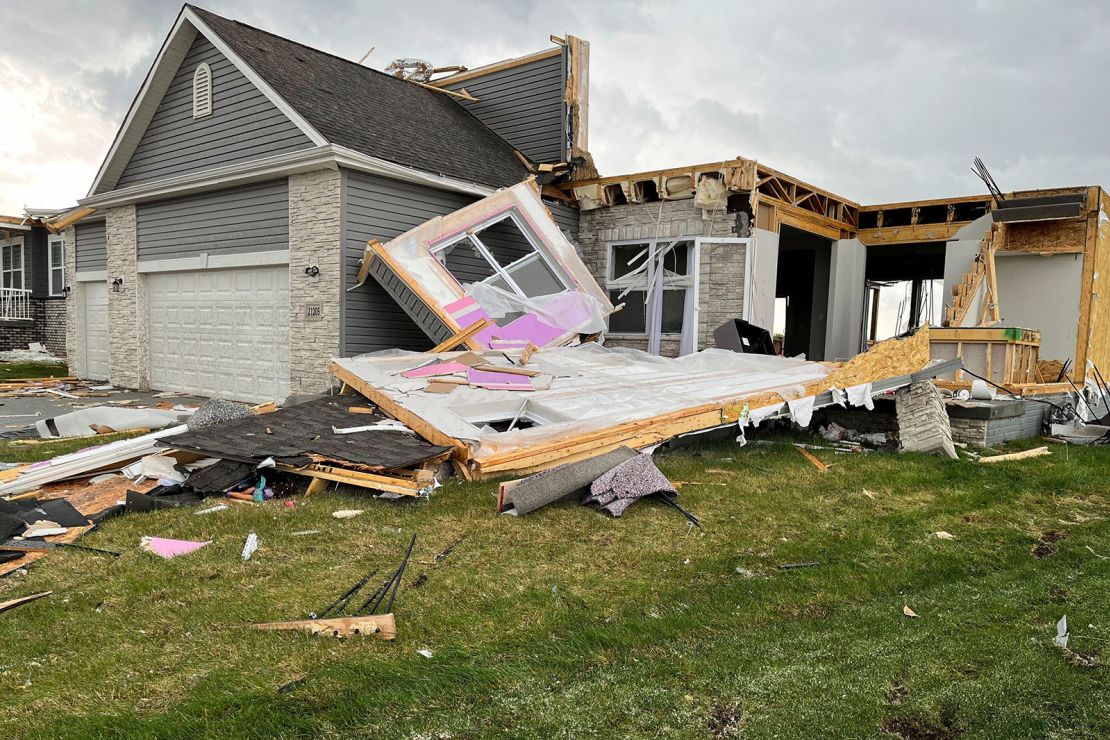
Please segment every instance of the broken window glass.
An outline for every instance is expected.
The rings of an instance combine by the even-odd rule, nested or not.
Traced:
[[[616,334],[644,334],[646,330],[646,291],[642,290],[630,291],[621,298],[619,290],[611,290],[609,294],[610,300],[615,306],[623,302],[625,307],[609,316],[609,332]]]
[[[662,239],[645,242],[610,244],[609,275],[607,286],[611,303],[625,303],[625,308],[610,316],[609,329],[610,333],[642,335],[647,334],[649,304],[659,299],[660,333],[665,334],[681,334],[685,322],[687,291],[693,288],[692,265],[693,240]],[[649,294],[661,290],[660,295],[651,300]]]

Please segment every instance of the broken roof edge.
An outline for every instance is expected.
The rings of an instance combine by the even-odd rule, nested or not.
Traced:
[[[563,53],[564,45],[557,45],[550,48],[520,56],[508,58],[487,64],[480,67],[469,68],[465,71],[431,81],[426,84],[435,87],[444,87],[448,85],[464,82],[480,77],[557,56]]]

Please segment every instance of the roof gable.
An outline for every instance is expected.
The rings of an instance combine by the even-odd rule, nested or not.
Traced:
[[[203,36],[243,75],[291,121],[312,144],[319,146],[327,143],[323,136],[305,121],[303,117],[278,95],[213,32],[200,19],[192,7],[186,5],[179,14],[143,82],[90,188],[89,196],[114,190],[119,186],[120,179],[144,137],[165,96],[198,36]]]
[[[202,34],[198,32],[115,186],[125,187],[168,177],[312,147],[313,143],[278,107]],[[210,69],[211,113],[194,119],[193,102],[194,72],[203,63]]]
[[[203,24],[212,30],[282,98],[330,143],[387,161],[432,173],[498,187],[517,183],[529,174],[510,145],[448,96],[235,21],[189,6]]]

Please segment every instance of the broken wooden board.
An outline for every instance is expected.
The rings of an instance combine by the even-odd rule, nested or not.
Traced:
[[[265,631],[302,631],[314,635],[325,635],[335,637],[351,637],[370,636],[389,641],[396,639],[396,628],[394,614],[390,614],[363,616],[300,620],[254,624],[253,629]]]
[[[47,591],[0,602],[0,613],[2,613],[19,607],[23,605],[51,595],[54,591]]]

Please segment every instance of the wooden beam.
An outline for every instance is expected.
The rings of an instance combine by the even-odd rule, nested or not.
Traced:
[[[415,80],[405,80],[426,89],[427,89],[471,102],[480,102],[480,100],[472,95],[463,88],[456,91],[438,87],[432,84],[420,82]]]
[[[71,225],[95,213],[97,209],[85,207],[54,220],[48,220],[46,223],[48,230],[53,233],[57,233]]]
[[[554,48],[515,58],[505,60],[481,67],[473,68],[461,73],[429,82],[431,86],[438,87],[470,80],[535,62],[560,56],[564,50],[560,45]]]
[[[469,458],[469,449],[466,444],[439,431],[414,413],[408,410],[362,379],[334,362],[329,362],[328,371],[344,383],[375,403],[381,410],[391,417],[403,423],[433,444],[455,448],[455,458],[464,461]]]
[[[31,602],[51,595],[54,591],[47,591],[0,602],[0,613],[14,609]]]
[[[370,636],[389,641],[394,640],[397,634],[394,614],[359,616],[263,623],[253,625],[254,629],[265,631],[303,631],[314,635],[324,635],[336,637],[347,637]]]
[[[281,471],[313,478],[342,483],[358,487],[412,496],[419,496],[422,485],[410,480],[318,464],[304,467],[298,467],[280,462],[276,468]],[[306,491],[306,494],[313,493],[318,491]]]
[[[449,351],[462,344],[467,344],[472,337],[494,323],[492,320],[483,318],[477,321],[465,328],[457,332],[447,339],[437,345],[430,350],[431,353],[437,353]]]
[[[886,227],[863,229],[858,229],[857,238],[866,246],[878,246],[931,241],[950,241],[959,230],[971,222],[966,221],[931,224],[920,224],[912,226]]]

